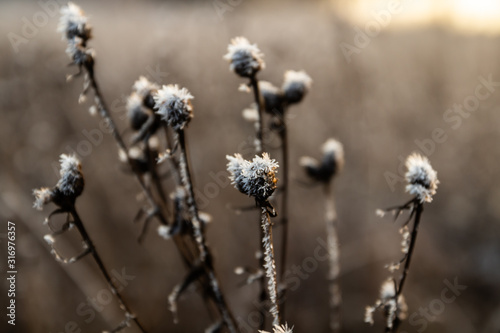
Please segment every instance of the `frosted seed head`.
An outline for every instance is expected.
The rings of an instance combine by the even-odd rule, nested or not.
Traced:
[[[141,98],[144,106],[149,107],[147,108],[153,109],[155,104],[154,98],[153,97],[153,93],[159,89],[160,89],[159,85],[155,83],[150,81],[144,76],[140,76],[138,80],[134,83],[133,87],[133,91],[138,94]]]
[[[83,192],[84,186],[84,180],[83,175],[81,169],[81,163],[75,155],[71,155],[61,154],[60,157],[60,162],[61,166],[60,175],[61,177],[56,186],[63,195],[69,197],[73,196],[75,198],[79,196]]]
[[[57,31],[63,34],[63,39],[70,41],[74,38],[77,37],[81,38],[84,42],[84,43],[91,38],[91,26],[87,23],[88,20],[83,11],[80,7],[71,2],[70,1],[67,5],[62,7],[60,11],[61,16],[58,24]]]
[[[263,153],[262,157],[256,156],[250,161],[243,159],[240,154],[236,154],[233,156],[226,156],[228,160],[227,168],[230,173],[230,178],[236,189],[243,193],[253,197],[262,202],[266,201],[273,193],[277,186],[277,179],[275,176],[277,172],[278,164],[276,161],[271,159],[267,153]]]
[[[344,153],[342,144],[338,141],[334,139],[329,139],[323,144],[322,149],[323,155],[320,163],[311,157],[302,157],[300,160],[300,164],[305,170],[308,176],[315,180],[315,181],[328,183],[329,181],[343,169],[344,163]]]
[[[263,55],[256,44],[252,44],[244,37],[237,37],[232,40],[228,47],[228,52],[223,58],[230,62],[230,69],[240,76],[243,77],[252,77],[259,71],[265,67],[265,64],[263,60]]]
[[[406,192],[416,196],[421,203],[428,202],[432,202],[434,196],[436,192],[439,182],[437,178],[437,173],[430,164],[429,160],[425,157],[417,153],[412,153],[406,160],[406,166],[408,170],[405,175],[406,181],[407,181]]]
[[[157,111],[167,123],[171,127],[176,130],[183,130],[192,118],[193,117],[191,100],[194,98],[185,87],[181,89],[178,85],[165,85],[153,95],[155,103],[155,108]]]
[[[282,90],[284,94],[284,97],[288,104],[299,103],[310,89],[312,84],[312,80],[309,76],[305,71],[297,71],[287,70],[284,75],[284,81],[282,86]]]
[[[127,99],[127,103],[126,106],[127,110],[127,114],[131,127],[135,130],[139,130],[148,119],[150,115],[148,111],[144,108],[143,103],[143,98],[137,93],[133,92]]]
[[[283,99],[284,99],[282,91],[269,82],[265,81],[259,81],[259,89],[264,101],[265,111],[271,114],[283,113]]]

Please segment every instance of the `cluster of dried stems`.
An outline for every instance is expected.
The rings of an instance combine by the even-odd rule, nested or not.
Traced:
[[[84,102],[89,90],[93,92],[94,102],[92,107],[106,122],[117,144],[120,158],[137,182],[147,203],[138,213],[136,219],[145,221],[138,240],[142,241],[151,222],[157,220],[159,236],[173,241],[186,268],[186,276],[173,290],[169,296],[169,303],[175,321],[179,296],[192,284],[197,284],[209,311],[218,313],[217,319],[207,331],[215,332],[225,329],[231,333],[240,331],[227,302],[214,267],[212,252],[205,238],[206,215],[199,211],[194,193],[186,131],[193,116],[192,96],[187,89],[173,85],[161,86],[142,77],[135,82],[127,104],[128,114],[133,135],[129,141],[120,134],[97,82],[94,63],[96,53],[86,44],[92,35],[92,30],[80,8],[70,2],[63,10],[59,28],[68,44],[67,52],[79,72],[68,79],[84,75],[84,88],[78,102]],[[260,323],[258,330],[265,330],[267,316],[272,316],[272,327],[275,332],[292,332],[285,320],[287,245],[289,225],[289,148],[286,116],[290,106],[301,102],[311,87],[312,81],[304,71],[286,71],[282,86],[278,88],[268,82],[258,80],[257,75],[265,66],[260,50],[243,37],[233,39],[224,58],[229,61],[231,71],[248,81],[242,89],[253,92],[254,103],[251,108],[244,111],[244,117],[255,125],[255,157],[248,161],[240,155],[228,156],[228,169],[232,182],[239,191],[253,198],[259,213],[260,242],[262,247],[259,257],[259,268],[246,270],[252,275],[246,281],[259,283]],[[111,330],[117,332],[134,324],[142,333],[147,331],[119,292],[109,274],[76,209],[76,200],[83,192],[84,180],[80,162],[75,156],[61,155],[61,178],[54,187],[35,190],[37,209],[50,202],[59,207],[46,218],[52,232],[45,237],[56,259],[65,264],[73,263],[90,254],[101,271],[124,313],[124,320]],[[425,158],[411,155],[408,162],[407,191],[416,197],[404,205],[386,210],[395,213],[396,219],[403,210],[410,210],[410,216],[402,229],[404,258],[389,267],[393,271],[404,265],[400,280],[392,279],[375,305],[367,308],[367,321],[373,322],[371,315],[377,309],[382,309],[387,319],[386,332],[395,332],[404,315],[402,291],[408,272],[424,202],[431,202],[438,182],[435,174]],[[329,139],[323,144],[321,161],[305,156],[299,161],[312,184],[323,185],[325,201],[325,217],[329,259],[330,331],[337,332],[341,331],[340,253],[337,216],[333,191],[333,181],[344,166],[343,146],[336,139]],[[67,259],[56,250],[55,237],[60,235],[75,226],[85,243],[81,254]],[[265,130],[273,131],[279,135],[281,155],[280,168],[282,176],[278,185],[278,163],[266,153]],[[276,266],[272,218],[278,219],[277,227],[281,228],[281,243],[279,247],[280,270]],[[169,196],[164,185],[161,167],[162,163],[168,164],[168,170],[176,185]],[[49,219],[56,214],[67,214],[66,223],[57,231],[52,226]],[[274,207],[275,201],[279,203],[279,216]],[[407,226],[413,218],[411,234]]]

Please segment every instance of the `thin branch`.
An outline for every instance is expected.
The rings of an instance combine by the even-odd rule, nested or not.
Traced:
[[[98,253],[79,216],[74,206],[69,213],[70,213],[74,220],[73,222],[76,227],[80,233],[88,249],[92,255],[99,269],[105,278],[107,283],[110,288],[112,292],[117,298],[119,302],[120,306],[125,312],[127,319],[131,313],[132,314],[129,307],[126,303],[122,296],[119,292]],[[131,317],[135,324],[137,325],[141,332],[146,332],[143,327],[135,316],[131,315]]]

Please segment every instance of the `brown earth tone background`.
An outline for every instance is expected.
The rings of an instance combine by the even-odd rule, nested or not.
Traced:
[[[482,78],[500,82],[500,39],[497,35],[466,34],[442,25],[384,29],[347,62],[339,44],[355,42],[354,26],[325,2],[268,2],[244,0],[219,18],[211,2],[79,1],[89,18],[95,32],[90,44],[97,51],[96,69],[103,91],[123,132],[127,124],[123,118],[123,100],[140,74],[164,84],[177,83],[188,88],[194,96],[194,117],[188,131],[191,159],[200,204],[214,218],[206,233],[216,258],[215,264],[230,305],[243,324],[255,310],[256,285],[240,287],[243,278],[232,273],[236,266],[255,266],[254,252],[258,249],[258,222],[255,211],[237,214],[227,207],[253,204],[225,182],[225,155],[240,151],[251,143],[254,128],[241,118],[241,111],[251,103],[251,96],[237,91],[243,81],[230,72],[222,57],[231,38],[242,34],[261,48],[267,65],[259,77],[279,85],[286,69],[305,69],[314,80],[313,88],[302,104],[290,109],[291,175],[290,267],[310,262],[320,238],[325,238],[322,189],[305,187],[300,183],[306,179],[297,162],[304,155],[319,157],[321,143],[334,136],[344,144],[347,166],[335,183],[340,225],[344,332],[382,332],[380,313],[373,328],[363,323],[364,308],[378,298],[378,288],[388,274],[383,265],[400,258],[398,223],[375,217],[374,210],[408,201],[402,181],[389,186],[386,173],[398,174],[399,161],[418,148],[416,141],[427,140],[427,153],[441,181],[435,200],[425,210],[405,294],[410,314],[433,305],[440,312],[425,328],[425,332],[479,333],[500,331],[500,178],[497,170],[500,157],[500,84],[454,130],[443,117],[448,108],[471,100]],[[106,286],[90,257],[70,266],[62,266],[52,258],[42,236],[49,231],[42,223],[52,206],[40,213],[32,208],[32,188],[54,185],[58,178],[53,167],[60,154],[77,150],[87,140],[85,133],[99,131],[99,118],[88,115],[89,103],[77,104],[83,80],[65,83],[65,74],[74,73],[64,52],[65,45],[56,29],[58,14],[51,16],[16,53],[7,37],[10,32],[21,35],[25,16],[30,22],[43,8],[35,2],[1,1],[0,6],[0,204],[0,265],[2,272],[0,287],[0,332],[96,332],[114,327],[122,318],[116,303],[90,305],[93,299],[103,299]],[[193,288],[179,302],[179,324],[173,324],[166,296],[186,273],[172,243],[160,239],[151,227],[143,246],[135,241],[141,229],[132,219],[142,204],[137,183],[121,168],[112,136],[105,134],[82,159],[87,188],[76,205],[107,266],[129,276],[122,293],[150,332],[200,332],[212,323],[199,295]],[[327,263],[317,261],[317,267],[308,266],[298,288],[288,293],[286,322],[295,326],[294,332],[326,332],[328,322]],[[16,327],[6,324],[7,284],[5,277],[7,220],[17,223],[17,254]],[[447,279],[468,286],[456,300],[442,308],[436,307]],[[80,243],[76,233],[60,239],[66,253],[75,253]],[[270,155],[280,160],[277,138],[270,137]],[[447,138],[429,145],[434,129],[440,128]],[[416,332],[424,326],[405,322],[399,332]]]

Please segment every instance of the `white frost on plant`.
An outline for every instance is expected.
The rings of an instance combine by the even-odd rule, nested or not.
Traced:
[[[264,68],[265,64],[263,60],[263,55],[256,44],[252,44],[244,37],[237,37],[232,40],[228,47],[228,53],[224,55],[224,59],[230,62],[230,70],[243,77],[253,77],[259,70]]]
[[[312,85],[312,80],[308,74],[304,71],[299,71],[287,70],[284,75],[284,81],[282,86],[282,90],[286,99],[289,104],[297,103],[301,101],[305,95],[310,89]]]
[[[230,173],[230,179],[235,186],[236,189],[243,193],[254,197],[260,201],[266,201],[272,194],[276,188],[277,178],[275,177],[278,167],[278,163],[273,159],[271,159],[267,153],[263,153],[262,156],[255,156],[252,161],[244,160],[240,154],[236,154],[233,156],[225,156],[229,161],[227,165],[227,168]]]
[[[164,120],[175,130],[182,130],[189,122],[193,118],[191,101],[194,97],[189,92],[186,88],[181,88],[177,85],[165,85],[155,93],[153,97],[155,102],[155,107],[158,111],[156,112],[161,115]]]
[[[420,201],[421,203],[428,202],[432,202],[434,196],[436,192],[439,181],[437,178],[437,172],[432,167],[427,157],[421,155],[417,153],[414,153],[406,159],[406,166],[408,170],[405,175],[406,181],[409,183],[406,187],[406,192],[416,196]]]
[[[286,322],[284,325],[275,325],[273,328],[273,333],[293,333],[293,327],[290,328]],[[259,330],[260,333],[270,333],[270,332]]]

